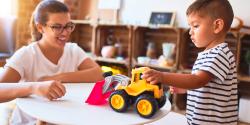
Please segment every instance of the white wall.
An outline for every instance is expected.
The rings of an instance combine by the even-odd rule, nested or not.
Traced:
[[[249,14],[250,8],[250,0],[229,0],[232,5],[234,12],[235,16],[240,17],[242,20],[243,18],[244,24],[245,25],[250,26],[250,12]]]
[[[150,15],[152,11],[175,11],[176,13],[176,20],[177,26],[182,27],[188,27],[186,20],[186,16],[185,14],[186,10],[188,7],[194,0],[124,0],[122,1],[121,16],[121,21],[124,23],[134,24],[141,25],[147,25],[149,21]],[[250,6],[250,0],[229,0],[232,5],[235,15],[239,17],[244,20],[244,24],[250,26],[250,15],[249,13],[250,9],[247,7]]]
[[[14,42],[12,41],[15,41],[14,37],[15,33],[14,31],[16,30],[13,30],[16,22],[16,18],[14,17],[8,16],[10,17],[0,17],[0,53],[13,53],[14,49]]]

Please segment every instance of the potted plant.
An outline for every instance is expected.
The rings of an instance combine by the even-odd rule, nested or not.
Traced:
[[[250,75],[250,50],[248,50],[245,55],[245,60],[248,65],[248,75]]]

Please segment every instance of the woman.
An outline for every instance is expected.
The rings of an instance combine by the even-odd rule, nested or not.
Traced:
[[[17,82],[21,81],[28,82],[41,81],[54,80],[62,82],[72,83],[77,82],[95,82],[99,80],[103,79],[101,69],[99,65],[86,56],[86,54],[77,44],[68,42],[70,34],[71,34],[75,27],[75,24],[71,22],[69,11],[67,7],[62,3],[58,1],[54,0],[42,0],[37,6],[35,10],[31,19],[31,25],[32,37],[34,42],[27,46],[21,48],[8,60],[3,72],[0,78],[0,82]],[[34,119],[25,115],[19,110],[15,110],[12,121],[12,124],[31,124],[35,123]],[[63,96],[56,89],[54,93],[50,93],[49,97],[41,94],[51,100]]]

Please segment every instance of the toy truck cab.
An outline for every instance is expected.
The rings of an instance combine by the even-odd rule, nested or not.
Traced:
[[[163,91],[163,88],[161,84],[154,85],[149,83],[144,79],[142,79],[142,73],[148,69],[147,67],[140,67],[142,68],[137,68],[132,70],[132,77],[129,85],[125,86],[123,85],[119,85],[117,86],[115,91],[111,94],[109,99],[109,103],[112,109],[118,112],[125,112],[129,106],[135,103],[136,112],[141,116],[145,118],[149,118],[153,116],[159,108],[163,107],[166,101],[166,97]]]

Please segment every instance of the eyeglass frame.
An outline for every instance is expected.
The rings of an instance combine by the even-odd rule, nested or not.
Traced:
[[[61,34],[65,29],[68,33],[72,33],[74,31],[76,24],[72,22],[70,22],[65,25],[64,26],[60,24],[45,24],[44,26],[50,27],[50,28],[54,33],[58,35],[59,34]],[[71,28],[71,31],[67,30],[67,28],[72,27],[73,25],[73,28]],[[56,28],[60,27],[60,30],[56,29],[55,29],[54,25],[55,27],[56,25]],[[59,31],[54,31],[57,30]],[[69,26],[70,25],[72,26]]]

